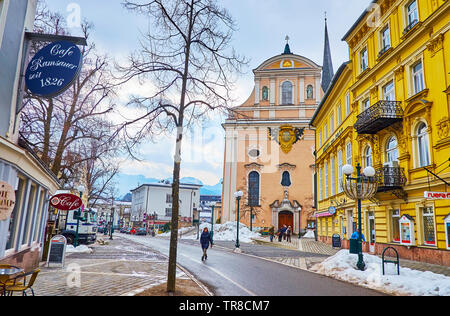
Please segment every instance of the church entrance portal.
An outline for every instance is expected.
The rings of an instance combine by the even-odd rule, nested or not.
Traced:
[[[293,223],[294,225],[293,219],[294,221],[294,216],[292,212],[288,211],[280,211],[278,217],[278,224],[279,228],[283,227],[283,225],[290,226],[293,228],[294,227]]]

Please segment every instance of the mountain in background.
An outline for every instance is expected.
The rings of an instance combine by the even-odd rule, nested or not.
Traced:
[[[131,190],[135,189],[139,186],[143,184],[159,183],[162,179],[171,183],[171,178],[164,179],[148,178],[142,175],[131,175],[119,173],[116,177],[116,181],[118,184],[119,195],[121,196],[123,201],[131,201]],[[211,186],[203,184],[201,180],[193,177],[185,177],[180,179],[180,183],[191,184],[203,185],[200,190],[200,195],[215,195],[222,196],[222,179],[218,184]]]

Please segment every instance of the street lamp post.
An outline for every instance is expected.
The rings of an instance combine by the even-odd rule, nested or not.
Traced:
[[[111,209],[111,219],[110,234],[110,238],[108,239],[113,240],[114,224],[114,215],[115,209],[113,206]]]
[[[234,193],[234,195],[237,201],[237,228],[236,245],[235,243],[236,250],[240,248],[239,239],[239,214],[240,200],[243,195],[243,193],[242,191],[238,191]]]
[[[211,241],[213,242],[214,228],[214,211],[215,203],[212,203],[211,206],[211,234],[210,232],[211,237]]]
[[[298,235],[298,239],[302,238],[301,237],[301,209],[303,208],[299,207],[298,206],[299,218],[299,228],[298,228],[299,230]]]
[[[376,179],[374,177],[376,173],[375,169],[369,166],[365,168],[361,175],[361,166],[358,162],[356,169],[357,173],[356,179],[351,177],[354,170],[352,165],[345,165],[343,168],[343,172],[346,176],[347,181],[343,186],[345,194],[350,198],[357,201],[358,209],[358,257],[357,268],[363,272],[365,268],[365,264],[363,260],[362,245],[362,232],[361,209],[361,200],[366,200],[372,198],[376,194],[378,186]]]
[[[78,246],[79,234],[79,224],[81,213],[81,206],[78,210],[73,213],[76,214],[77,223],[76,228],[76,232],[73,245],[76,248]],[[81,185],[77,188],[80,193],[80,200],[85,190],[85,186]]]

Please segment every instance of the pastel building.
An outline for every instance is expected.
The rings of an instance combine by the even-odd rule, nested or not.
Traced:
[[[323,68],[308,58],[292,53],[287,42],[284,52],[265,61],[253,71],[255,84],[253,91],[247,101],[232,110],[223,125],[225,132],[225,141],[221,222],[236,221],[237,213],[237,203],[233,193],[241,190],[244,194],[240,202],[239,221],[251,227],[269,227],[273,226],[277,229],[285,224],[292,227],[295,233],[314,226],[313,210],[315,130],[309,127],[309,122],[323,96],[322,85],[327,86],[333,75],[327,35],[326,40]],[[322,73],[327,74],[322,81]]]

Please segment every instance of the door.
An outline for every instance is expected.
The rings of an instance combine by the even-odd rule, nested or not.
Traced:
[[[280,229],[284,225],[294,227],[293,224],[293,219],[294,217],[292,212],[287,211],[283,211],[279,213],[278,225]]]
[[[369,232],[369,237],[370,249],[369,249],[371,253],[374,253],[375,249],[375,219],[374,212],[369,212],[369,226],[368,224]]]

